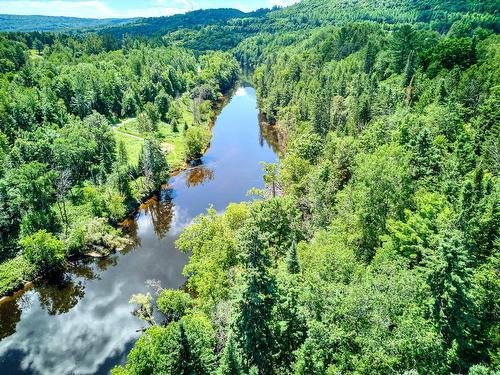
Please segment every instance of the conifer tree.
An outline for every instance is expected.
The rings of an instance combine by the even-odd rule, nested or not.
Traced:
[[[284,373],[290,373],[295,359],[294,352],[301,346],[305,339],[306,327],[305,321],[299,312],[300,270],[295,243],[293,243],[286,259],[285,269],[278,274],[278,301],[275,311],[275,319],[277,322],[277,331],[276,338],[278,350],[276,357],[277,367]]]
[[[453,232],[442,238],[436,251],[431,253],[424,257],[424,265],[432,295],[434,300],[433,309],[434,318],[437,323],[449,349],[456,347],[460,355],[469,348],[471,332],[476,323],[473,313],[473,304],[471,292],[471,275],[470,260],[459,233]],[[458,369],[465,364],[457,359],[453,365]]]
[[[371,40],[369,40],[366,47],[366,52],[364,64],[364,72],[368,74],[372,72],[374,64],[375,64],[375,60],[377,52],[376,48],[374,44]]]
[[[257,367],[260,374],[273,374],[273,354],[274,341],[272,325],[272,313],[276,298],[276,286],[274,277],[269,270],[271,263],[270,257],[263,248],[259,232],[255,223],[250,222],[243,228],[240,239],[240,247],[243,254],[243,262],[244,270],[240,290],[237,296],[235,306],[235,316],[233,327],[241,351],[244,370],[248,372],[252,366]]]
[[[227,342],[223,352],[219,367],[217,371],[217,375],[243,375],[241,363],[241,359],[233,337],[231,334]]]
[[[193,362],[190,345],[185,331],[184,324],[181,322],[179,325],[179,359],[178,363],[179,367],[178,370],[178,374],[183,375],[190,375],[194,374]]]
[[[294,275],[300,273],[300,266],[298,260],[297,251],[295,241],[290,248],[290,250],[287,259],[287,272],[290,274]]]
[[[431,176],[437,174],[439,167],[438,158],[438,154],[432,143],[432,137],[428,128],[423,128],[417,136],[415,142],[413,149],[414,149],[412,161],[412,165],[414,170],[413,173],[415,179],[419,179]]]

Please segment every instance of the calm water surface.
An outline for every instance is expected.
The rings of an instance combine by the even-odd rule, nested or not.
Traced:
[[[149,291],[145,281],[153,279],[160,280],[163,287],[180,288],[185,281],[181,272],[189,257],[175,249],[174,243],[182,229],[211,205],[221,213],[228,203],[247,200],[246,192],[251,188],[263,186],[260,161],[272,162],[277,159],[269,133],[261,131],[255,93],[251,87],[241,87],[222,111],[215,124],[211,146],[199,164],[171,179],[168,188],[141,208],[129,225],[134,245],[105,259],[80,261],[73,265],[57,280],[43,281],[0,304],[0,374],[106,374],[115,365],[123,362],[145,324],[132,315],[133,307],[127,303],[133,293]]]

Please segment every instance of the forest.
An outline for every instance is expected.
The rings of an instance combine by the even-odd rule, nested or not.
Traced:
[[[4,294],[17,288],[23,281],[63,265],[65,259],[92,252],[105,253],[124,245],[120,233],[112,226],[122,219],[167,180],[169,172],[182,167],[187,160],[198,157],[210,140],[209,126],[224,93],[230,89],[238,76],[239,66],[235,59],[225,52],[212,52],[197,57],[190,51],[175,47],[151,47],[132,40],[122,48],[114,50],[108,39],[91,33],[80,40],[69,36],[15,33],[0,37],[2,72],[0,83],[0,209],[0,275],[0,292]]]
[[[183,272],[188,281],[182,290],[158,289],[129,297],[147,328],[131,350],[125,364],[114,368],[111,374],[213,374],[224,375],[325,374],[449,374],[494,375],[500,373],[500,143],[500,26],[497,1],[305,0],[295,5],[207,23],[195,22],[181,29],[115,38],[117,31],[73,35],[33,32],[0,34],[0,293],[14,291],[23,280],[62,266],[66,259],[89,252],[120,248],[124,240],[114,225],[169,178],[169,172],[202,154],[210,139],[209,123],[243,71],[256,89],[262,118],[280,135],[280,163],[263,165],[266,189],[254,191],[261,198],[229,205],[223,214],[210,207],[182,232],[175,246],[191,256]]]

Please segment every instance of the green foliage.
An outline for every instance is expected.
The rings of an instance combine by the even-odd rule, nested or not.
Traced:
[[[192,297],[188,293],[181,291],[175,290],[163,289],[159,295],[156,302],[159,310],[170,320],[177,320],[181,317],[188,313],[193,305]]]
[[[235,302],[235,314],[233,324],[233,329],[238,345],[241,349],[242,360],[244,369],[248,371],[251,367],[255,366],[261,374],[272,374],[272,355],[274,343],[272,313],[276,298],[276,288],[275,279],[269,269],[271,265],[270,259],[266,252],[255,224],[250,221],[245,226],[240,234],[239,240],[244,270]]]
[[[128,356],[128,361],[125,367],[112,369],[113,374],[198,374],[211,374],[215,369],[215,356],[213,352],[215,342],[213,329],[208,319],[202,315],[185,316],[178,322],[173,322],[164,328],[156,326],[151,327],[138,341]]]
[[[72,222],[64,238],[65,246],[67,250],[68,254],[78,254],[90,252],[96,252],[105,255],[110,251],[120,248],[124,246],[124,240],[120,237],[121,232],[108,224],[106,218],[91,217],[85,218],[86,214]]]
[[[200,79],[205,82],[211,83],[211,82],[215,81],[216,85],[214,86],[216,91],[227,92],[234,84],[238,77],[239,71],[239,67],[237,63],[230,54],[221,52],[214,52],[203,56],[202,63],[202,70],[200,75]]]
[[[208,145],[211,136],[208,130],[198,126],[194,126],[187,129],[185,136],[186,148],[186,154],[187,158],[191,159],[195,159],[200,157]]]
[[[24,256],[40,270],[49,270],[60,266],[64,257],[64,245],[58,238],[44,230],[40,230],[32,235],[21,239],[20,243],[22,247]]]
[[[246,14],[231,9],[199,11],[167,18],[147,19],[106,30],[113,35],[135,34],[162,35],[149,41],[124,37],[121,51],[113,38],[97,35],[10,34],[0,37],[0,162],[0,242],[5,263],[0,264],[1,286],[5,291],[31,273],[25,257],[15,257],[18,235],[29,236],[20,241],[36,263],[55,264],[63,245],[69,253],[100,249],[117,241],[108,221],[118,221],[136,194],[156,190],[169,176],[165,142],[174,144],[174,157],[199,158],[211,140],[206,125],[220,100],[236,82],[240,69],[231,52],[252,76],[264,119],[273,124],[281,142],[281,163],[264,165],[264,182],[271,192],[264,200],[230,206],[222,216],[210,209],[181,234],[177,247],[192,254],[185,271],[188,292],[164,290],[156,302],[170,324],[150,328],[137,342],[125,366],[112,370],[117,374],[276,374],[493,374],[500,364],[498,202],[499,47],[497,6],[483,1],[394,0],[384,1],[304,0],[292,6]],[[135,296],[141,314],[153,325],[154,305],[151,295]],[[121,115],[139,119],[112,131],[108,121],[116,122]],[[115,136],[128,142],[128,157],[122,144],[115,146]],[[183,126],[185,134],[174,135]],[[132,192],[130,182],[138,177]]]
[[[224,216],[218,216],[213,208],[208,210],[207,215],[202,215],[194,221],[192,225],[182,232],[176,244],[182,251],[191,252],[190,263],[184,267],[183,273],[189,277],[187,285],[198,297],[200,304],[204,307],[208,306],[215,307],[220,301],[228,298],[232,270],[238,263],[235,234],[248,217],[248,207],[244,204],[233,204],[228,206]]]
[[[220,364],[217,370],[217,375],[242,375],[243,373],[240,357],[235,344],[234,338],[231,336],[228,341],[225,347],[220,360]]]
[[[169,168],[165,153],[159,141],[153,138],[146,138],[143,145],[139,161],[139,167],[145,179],[146,191],[156,191],[166,179],[169,171]]]
[[[34,266],[23,256],[18,256],[14,258],[0,263],[0,294],[5,295],[24,285],[25,281],[31,279],[37,272]]]
[[[48,165],[37,162],[31,162],[22,165],[18,168],[9,170],[5,177],[7,201],[8,206],[13,214],[12,219],[20,222],[22,235],[28,235],[42,229],[54,229],[56,221],[52,205],[55,201],[55,190],[53,184],[55,177],[55,173],[48,170]]]

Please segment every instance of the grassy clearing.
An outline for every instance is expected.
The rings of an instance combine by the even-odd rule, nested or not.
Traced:
[[[0,264],[0,295],[4,295],[20,287],[24,284],[26,280],[32,280],[35,274],[34,266],[29,263],[23,256],[18,256],[14,258],[1,263]]]
[[[115,130],[115,137],[117,142],[122,141],[125,145],[130,162],[132,165],[137,166],[139,156],[143,142],[141,139],[134,138],[126,135]]]
[[[170,125],[164,123],[160,123],[158,132],[161,138],[161,141],[167,153],[167,157],[169,164],[172,168],[178,168],[185,162],[185,146],[183,130],[178,132],[173,132]],[[131,163],[137,165],[138,160],[142,145],[144,136],[138,128],[138,124],[136,120],[127,123],[115,129],[115,134],[117,141],[123,141],[126,147]],[[135,138],[137,137],[142,139]]]
[[[186,95],[177,100],[176,104],[181,114],[178,127],[179,132],[173,132],[172,127],[166,123],[160,123],[158,132],[162,143],[167,151],[167,157],[169,164],[172,169],[180,168],[184,165],[186,157],[186,151],[184,125],[192,126],[194,123],[194,119],[192,107],[192,100]],[[139,128],[137,120],[131,120],[115,128],[115,136],[118,141],[123,141],[126,147],[131,163],[137,165],[139,156],[143,142],[142,140],[145,136]],[[204,126],[208,127],[210,116],[205,115]]]

